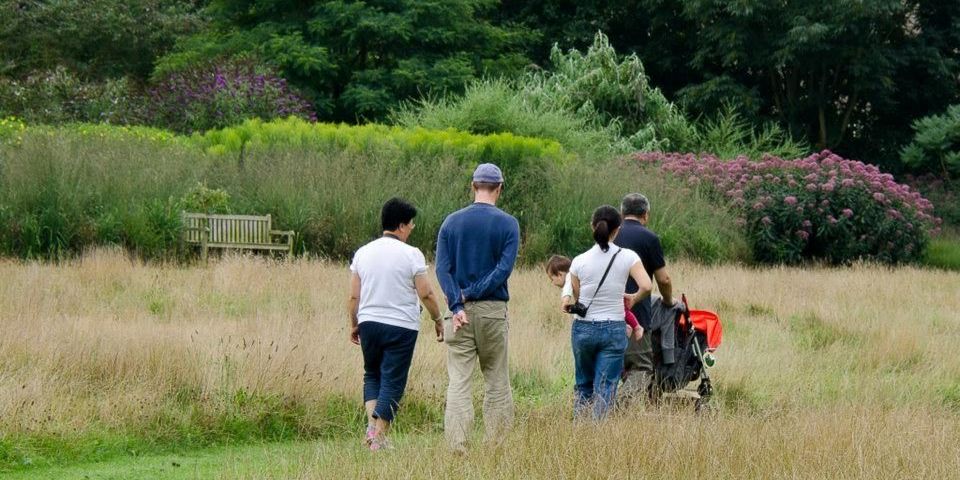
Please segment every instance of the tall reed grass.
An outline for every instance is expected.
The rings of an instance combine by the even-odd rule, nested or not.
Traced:
[[[678,292],[687,292],[694,307],[718,310],[727,330],[714,374],[717,390],[715,418],[695,419],[687,411],[635,412],[596,429],[568,426],[572,371],[568,320],[556,310],[556,292],[539,269],[517,271],[511,281],[511,368],[519,411],[518,430],[504,451],[471,454],[468,478],[529,470],[546,477],[575,466],[587,478],[615,457],[642,430],[644,447],[620,460],[635,471],[701,474],[715,468],[722,476],[788,476],[804,466],[836,468],[842,478],[882,471],[946,472],[956,457],[935,458],[932,452],[960,441],[960,357],[949,354],[960,339],[960,276],[950,272],[862,265],[847,269],[750,268],[673,262],[668,265]],[[306,260],[284,262],[229,256],[205,268],[141,263],[115,250],[99,250],[60,264],[0,260],[0,469],[104,458],[159,449],[266,440],[356,437],[363,428],[360,407],[361,360],[359,350],[349,343],[343,304],[348,274],[342,265]],[[446,381],[444,348],[425,333],[417,345],[407,396],[396,428],[402,434],[439,432]],[[456,467],[434,446],[385,462],[399,477],[407,467],[419,477],[450,474]],[[345,471],[376,477],[378,465],[365,460],[337,465]],[[321,460],[307,459],[302,475],[312,477],[333,467]],[[702,452],[673,466],[666,460],[684,451]],[[907,448],[925,438],[924,448]]]
[[[654,201],[653,227],[662,234],[667,252],[705,260],[743,258],[742,236],[725,210],[666,178],[615,159],[583,165],[549,142],[515,137],[478,137],[456,132],[404,131],[382,127],[337,127],[279,122],[252,125],[195,138],[172,137],[159,131],[132,131],[110,127],[27,128],[18,145],[0,145],[0,255],[63,259],[97,246],[119,245],[145,259],[170,259],[176,255],[180,228],[179,214],[198,187],[222,191],[233,213],[272,214],[276,228],[296,230],[296,252],[333,259],[348,259],[354,250],[379,232],[379,208],[390,196],[404,196],[420,208],[418,246],[430,253],[444,216],[470,203],[470,174],[476,162],[503,159],[508,184],[501,206],[520,220],[524,240],[522,262],[535,263],[551,253],[571,254],[589,242],[589,233],[582,228],[593,209],[602,203],[616,204],[625,192],[643,191]],[[263,138],[253,141],[258,130]]]

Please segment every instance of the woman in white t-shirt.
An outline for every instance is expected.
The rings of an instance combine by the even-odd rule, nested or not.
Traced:
[[[361,247],[353,257],[349,306],[350,340],[361,347],[364,367],[363,394],[368,423],[365,441],[371,451],[389,446],[386,435],[400,404],[405,389],[421,319],[421,302],[425,306],[433,320],[438,342],[442,340],[443,324],[436,296],[427,278],[427,268],[424,256],[420,250],[405,243],[415,227],[416,207],[400,199],[394,198],[386,202],[381,213],[383,236]]]
[[[599,420],[605,416],[613,405],[623,366],[623,357],[626,346],[624,305],[625,287],[628,277],[632,277],[639,286],[639,291],[627,296],[629,307],[650,294],[652,283],[638,255],[630,249],[623,249],[611,243],[618,233],[622,222],[619,212],[612,206],[607,205],[596,208],[591,221],[595,246],[573,259],[570,270],[575,302],[582,308],[572,308],[570,313],[575,313],[572,331],[572,346],[575,364],[575,395],[574,418],[581,418],[592,408],[593,418]]]

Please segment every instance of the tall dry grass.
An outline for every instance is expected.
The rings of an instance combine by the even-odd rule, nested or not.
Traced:
[[[567,320],[555,310],[557,292],[538,270],[516,272],[511,282],[511,366],[520,409],[518,429],[502,452],[471,452],[468,479],[528,470],[542,476],[619,477],[602,469],[618,462],[638,471],[695,475],[808,477],[804,468],[837,469],[837,477],[956,473],[960,426],[960,277],[957,273],[864,265],[846,269],[751,268],[677,263],[669,267],[678,289],[688,293],[693,306],[718,310],[726,328],[715,375],[717,412],[708,419],[691,417],[688,412],[635,412],[600,427],[572,427],[568,421],[572,367]],[[347,340],[345,305],[347,271],[342,265],[302,260],[285,263],[246,257],[228,257],[207,267],[185,268],[137,263],[119,252],[101,250],[61,265],[0,260],[0,445],[52,437],[90,439],[105,435],[132,435],[176,443],[203,437],[213,441],[247,438],[230,425],[243,424],[271,438],[277,428],[292,430],[278,438],[317,437],[352,427],[338,416],[359,412],[361,352]],[[446,383],[444,348],[423,334],[417,347],[399,431],[436,431]],[[386,467],[437,477],[462,471],[432,444],[379,464],[364,460],[330,464],[321,451],[297,464],[295,475],[319,476],[333,468],[369,477]],[[640,436],[641,452],[623,458],[625,447]],[[701,452],[682,462],[678,454],[686,448]],[[348,402],[346,408],[331,409],[331,399]]]

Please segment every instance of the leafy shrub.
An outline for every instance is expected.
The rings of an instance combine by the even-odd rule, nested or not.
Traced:
[[[916,171],[927,172],[934,172],[941,175],[945,178],[956,177],[960,174],[960,104],[950,106],[944,114],[925,117],[915,121],[912,126],[915,133],[914,140],[901,151],[901,158],[904,164]]]
[[[273,119],[293,116],[316,121],[316,115],[311,104],[290,88],[284,80],[268,69],[248,61],[232,60],[219,63],[208,63],[195,66],[170,74],[161,80],[149,93],[149,115],[153,125],[181,132],[192,132],[235,125],[249,118]]]
[[[652,153],[639,153],[635,158],[643,164],[659,164],[663,171],[677,175],[689,183],[706,186],[729,201],[740,213],[737,223],[747,229],[756,261],[794,263],[806,259],[822,259],[834,264],[863,259],[894,263],[921,259],[930,233],[938,233],[940,220],[932,215],[932,204],[908,186],[896,183],[891,175],[881,173],[877,167],[845,159],[825,151],[799,160],[768,157],[756,163],[743,156],[727,163],[713,156]]]
[[[741,113],[731,105],[727,103],[715,117],[705,119],[695,124],[695,131],[692,142],[693,151],[710,153],[722,159],[730,159],[743,156],[756,160],[768,155],[784,158],[796,158],[804,155],[810,150],[804,142],[794,140],[790,135],[775,123],[766,123],[757,128],[745,119]]]
[[[143,100],[131,83],[125,78],[94,83],[82,81],[78,76],[63,67],[58,67],[53,70],[35,73],[21,81],[0,78],[0,113],[16,116],[31,124],[57,124],[69,122],[100,122],[116,124],[140,123],[144,120]]]
[[[195,187],[186,193],[181,199],[179,203],[179,207],[186,211],[195,212],[200,212],[216,214],[225,214],[230,213],[230,196],[225,190],[217,188],[212,189],[203,183],[198,183]]]
[[[527,99],[550,110],[566,111],[591,119],[600,125],[616,127],[636,150],[682,150],[690,147],[689,143],[695,134],[693,128],[678,108],[666,99],[660,90],[651,86],[642,63],[636,54],[620,57],[602,32],[598,32],[585,54],[573,49],[564,54],[556,44],[550,54],[551,69],[533,72],[519,83],[522,96]]]
[[[457,97],[428,98],[417,102],[403,104],[391,113],[391,122],[408,128],[446,129],[450,128],[482,135],[504,133],[548,139],[558,142],[570,151],[587,156],[606,156],[626,153],[631,150],[630,144],[619,136],[619,130],[614,126],[599,125],[588,116],[530,101],[523,96],[515,83],[507,80],[481,80],[468,85],[463,96]]]
[[[0,118],[0,144],[18,145],[22,140],[22,135],[26,127],[25,123],[15,117],[8,117],[6,118]]]
[[[443,98],[430,98],[400,106],[391,115],[391,122],[408,127],[421,126],[434,129],[453,128],[481,134],[507,132],[556,140],[569,150],[591,159],[635,151],[671,150],[714,152],[725,159],[743,154],[756,159],[766,153],[786,156],[801,155],[807,151],[806,145],[795,141],[775,123],[761,126],[760,133],[738,113],[728,108],[715,119],[706,121],[701,125],[691,121],[656,88],[651,86],[641,61],[635,54],[620,58],[602,33],[597,33],[592,46],[584,54],[574,49],[564,54],[556,45],[551,52],[551,69],[531,72],[515,80],[486,80],[470,83],[463,95]]]

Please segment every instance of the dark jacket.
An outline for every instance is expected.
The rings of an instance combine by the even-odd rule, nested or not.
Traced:
[[[676,323],[678,316],[682,311],[683,307],[682,303],[676,302],[674,306],[669,307],[665,306],[660,296],[651,296],[651,323],[649,332],[644,332],[645,335],[654,333],[659,331],[660,342],[662,353],[662,362],[665,364],[671,364],[675,362],[676,330]]]

